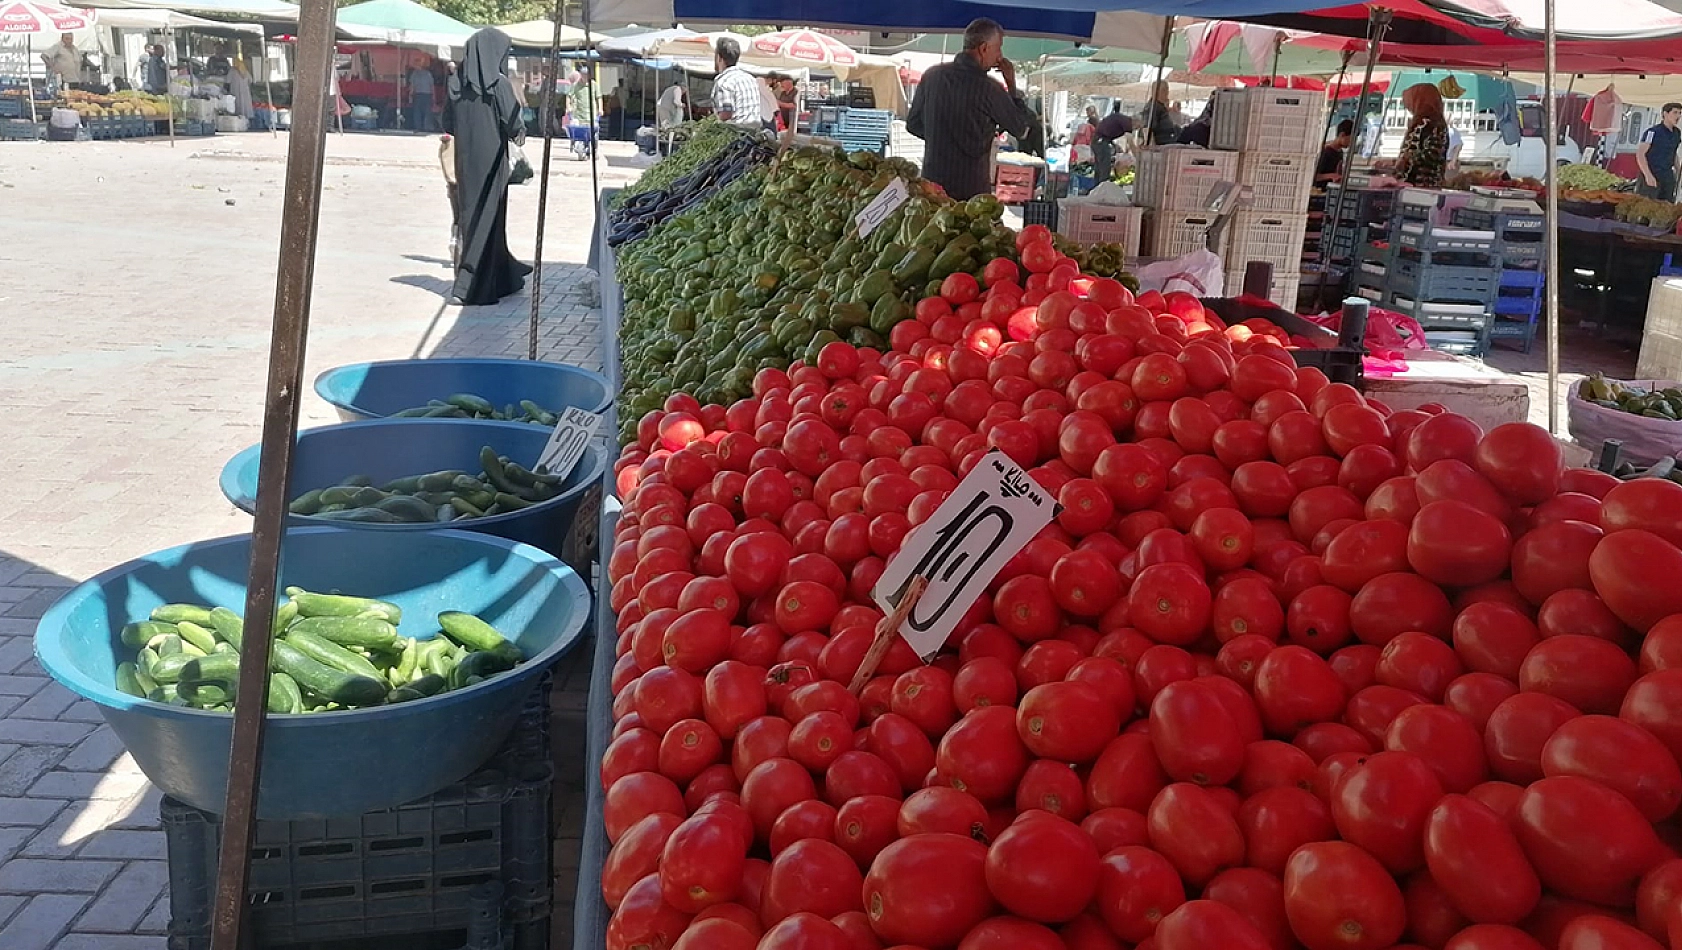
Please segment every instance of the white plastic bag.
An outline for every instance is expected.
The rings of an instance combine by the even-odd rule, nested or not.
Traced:
[[[1130,204],[1126,191],[1121,185],[1113,181],[1106,181],[1098,184],[1084,199],[1092,203],[1121,206]]]
[[[52,109],[49,122],[53,128],[68,129],[77,128],[80,124],[80,116],[75,110],[68,108],[56,107]]]
[[[1155,290],[1165,293],[1182,290],[1199,297],[1216,297],[1224,294],[1224,269],[1220,256],[1207,249],[1201,249],[1178,258],[1147,264],[1134,272],[1142,291]]]

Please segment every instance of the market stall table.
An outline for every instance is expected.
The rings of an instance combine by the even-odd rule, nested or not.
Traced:
[[[1497,370],[1480,361],[1433,351],[1410,351],[1407,355],[1407,372],[1392,376],[1366,375],[1363,390],[1395,411],[1414,409],[1434,402],[1475,421],[1486,431],[1506,423],[1527,421],[1530,401],[1528,385],[1520,378]]]

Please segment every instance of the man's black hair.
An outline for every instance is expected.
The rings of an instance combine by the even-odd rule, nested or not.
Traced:
[[[1354,129],[1354,123],[1352,119],[1344,119],[1339,122],[1336,128],[1336,133],[1338,137],[1347,136],[1352,136]]]
[[[718,58],[728,67],[734,66],[738,63],[741,53],[739,44],[733,39],[728,37],[722,37],[715,43],[715,52]]]

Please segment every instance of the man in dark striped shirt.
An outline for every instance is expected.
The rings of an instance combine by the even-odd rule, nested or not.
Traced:
[[[992,190],[990,175],[993,142],[1001,130],[1021,140],[1035,120],[1016,87],[1013,65],[1002,54],[1004,31],[997,22],[982,17],[969,24],[964,35],[964,50],[950,63],[939,64],[925,72],[907,118],[907,131],[925,141],[924,178],[943,187],[950,196],[961,201]],[[1005,83],[1002,87],[989,73],[997,67]]]

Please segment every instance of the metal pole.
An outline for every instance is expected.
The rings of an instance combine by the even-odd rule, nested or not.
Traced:
[[[334,0],[303,0],[299,25],[300,67],[295,80],[295,132],[290,137],[262,440],[258,492],[244,617],[250,618],[242,645],[237,706],[235,710],[213,917],[212,950],[237,950],[241,945],[262,761],[273,615],[288,504],[287,489],[295,447],[318,227],[325,138],[325,111],[336,8]]]
[[[1279,63],[1285,38],[1283,31],[1275,33],[1273,55],[1270,68],[1269,84],[1274,87],[1278,87]]]
[[[599,57],[593,60],[589,58],[589,53],[594,50],[595,42],[593,37],[590,14],[591,6],[589,0],[582,2],[582,26],[585,34],[586,74],[589,103],[587,113],[589,128],[588,142],[591,165],[592,197],[592,233],[601,226],[598,218],[600,207],[599,159],[600,151],[597,133],[597,124],[594,112],[598,101],[596,85],[596,65],[599,61]]]
[[[26,96],[29,102],[30,112],[30,120],[32,124],[38,122],[38,115],[35,108],[32,77],[34,57],[32,40],[33,34],[25,34],[26,40],[26,59],[23,77]]]
[[[558,50],[562,35],[564,10],[567,0],[555,0],[552,44],[547,54],[544,72],[544,85],[539,116],[543,137],[542,171],[539,181],[539,194],[530,302],[528,360],[538,360],[539,309],[542,292],[543,251],[553,143],[552,126],[553,103],[558,67]]]
[[[1146,111],[1145,126],[1140,141],[1146,146],[1162,144],[1155,141],[1154,133],[1157,110],[1165,105],[1158,102],[1156,82],[1166,86],[1165,73],[1172,40],[1175,17],[1170,16],[1165,18],[1159,58],[1157,66],[1157,75],[1153,81],[1150,103]]]
[[[170,146],[173,150],[176,136],[174,129],[175,118],[174,97],[172,92],[173,78],[166,73],[166,87],[165,96],[168,109],[168,120],[167,124]],[[176,54],[176,48],[174,32],[172,28],[166,26],[165,34],[168,45],[168,51],[173,58]]]
[[[395,110],[398,129],[402,130],[404,124],[403,101],[403,91],[405,66],[403,51],[403,45],[400,34],[399,40],[396,47],[398,59],[397,64],[396,103]]]
[[[1548,404],[1547,409],[1548,430],[1557,435],[1559,431],[1558,406],[1559,361],[1558,238],[1558,111],[1560,104],[1555,101],[1555,72],[1557,64],[1556,0],[1544,0],[1544,40],[1545,46],[1544,97],[1549,107],[1545,110],[1546,154],[1546,217],[1544,251],[1544,298],[1547,331],[1546,354]]]
[[[1357,108],[1357,122],[1364,120],[1366,100],[1383,40],[1394,14],[1388,9],[1373,7],[1369,14],[1369,46]],[[1340,171],[1338,197],[1332,209],[1331,223],[1334,237],[1349,190],[1348,183],[1357,149],[1353,140],[1350,148],[1345,151]],[[1351,272],[1358,263],[1358,241],[1353,241],[1351,249]],[[1356,222],[1357,238],[1361,224]]]
[[[1329,139],[1336,119],[1336,105],[1344,78],[1347,72],[1348,66],[1352,59],[1354,51],[1350,49],[1344,49],[1341,54],[1340,68],[1335,81],[1328,91],[1328,106],[1327,117],[1322,137],[1322,143]],[[1357,119],[1361,107],[1364,103],[1358,101],[1357,110]]]

